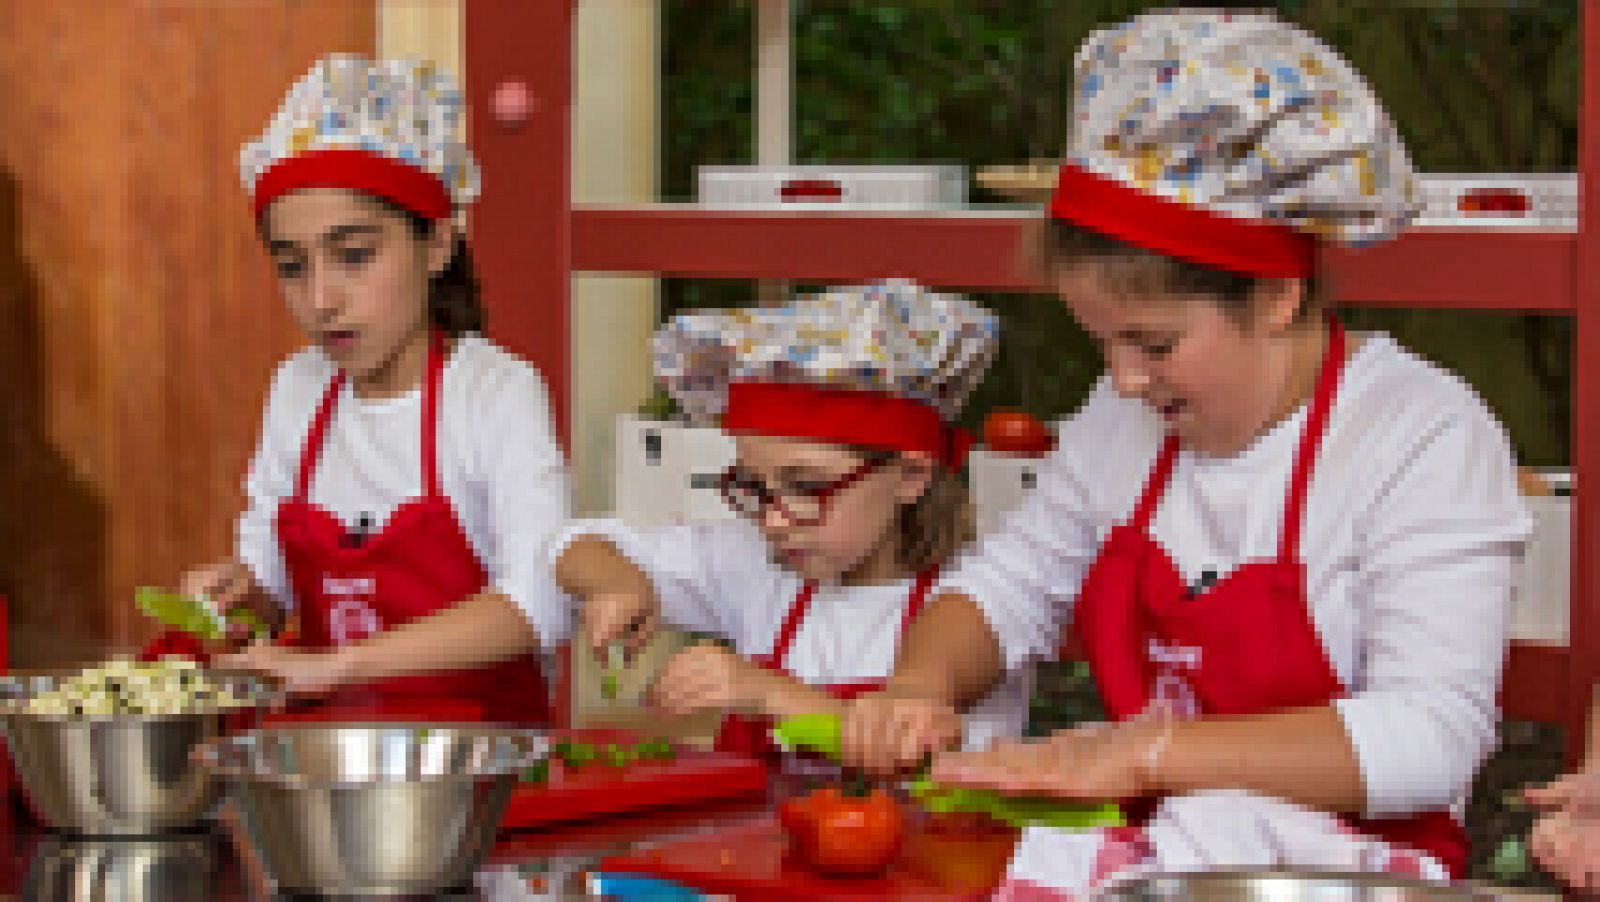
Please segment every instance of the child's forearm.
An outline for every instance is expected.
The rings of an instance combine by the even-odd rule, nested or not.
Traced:
[[[767,669],[751,664],[754,683],[753,698],[761,713],[775,720],[781,720],[800,715],[828,713],[843,716],[844,704],[822,689],[809,685],[782,672]]]
[[[999,643],[977,603],[963,593],[947,592],[934,597],[909,626],[902,641],[889,686],[894,689],[935,698],[959,710],[988,694],[1003,676],[1003,659]]]
[[[555,563],[554,574],[557,584],[567,593],[585,597],[593,594],[649,591],[649,581],[643,570],[621,553],[612,542],[600,536],[586,535],[573,540],[562,552]]]
[[[365,682],[405,675],[488,665],[540,650],[541,639],[513,600],[497,591],[486,591],[431,615],[403,624],[334,652],[344,657],[349,682]]]

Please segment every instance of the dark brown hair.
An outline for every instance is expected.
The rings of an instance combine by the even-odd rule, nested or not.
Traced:
[[[897,563],[911,573],[920,573],[926,569],[941,567],[976,536],[974,511],[967,485],[961,475],[934,461],[930,484],[916,501],[902,506],[897,515]],[[891,460],[902,456],[896,452],[854,446],[853,451],[865,460]]]
[[[452,338],[468,332],[482,332],[486,323],[486,313],[482,305],[479,285],[470,251],[463,237],[457,234],[453,239],[453,252],[449,263],[443,270],[431,277],[427,297],[427,313],[430,324]],[[432,236],[434,228],[450,228],[447,220],[431,220],[385,199],[377,198],[381,204],[406,219],[413,235],[418,240],[424,240]]]
[[[1132,294],[1156,292],[1171,294],[1203,296],[1212,299],[1231,317],[1242,322],[1249,317],[1257,285],[1262,279],[1188,261],[1143,248],[1061,219],[1046,217],[1040,224],[1035,238],[1027,252],[1035,269],[1046,278],[1087,263],[1098,265],[1117,289]],[[1305,303],[1299,314],[1301,318],[1320,308],[1320,293],[1317,279],[1314,275],[1305,280]]]

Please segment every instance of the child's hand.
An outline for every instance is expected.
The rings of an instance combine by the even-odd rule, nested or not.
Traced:
[[[939,754],[934,760],[929,777],[937,784],[994,790],[1009,794],[1045,796],[1065,801],[1102,802],[1136,798],[1152,793],[1151,770],[1167,739],[1164,724],[1156,722],[1135,722],[1122,724],[1101,724],[1062,731],[1042,740],[1004,740],[981,752]]]
[[[962,717],[952,706],[935,698],[890,688],[882,691],[864,694],[849,702],[845,713],[841,744],[842,760],[848,766],[862,768],[877,774],[886,774],[917,766],[930,754],[949,748],[959,743],[963,730]]]
[[[183,594],[208,600],[219,614],[225,616],[236,607],[245,607],[263,624],[276,624],[281,613],[258,585],[248,567],[236,560],[226,560],[197,568],[185,574],[180,580],[179,589]],[[235,621],[228,621],[226,634],[229,647],[237,649],[249,642],[252,637],[245,626]]]
[[[1584,771],[1564,776],[1546,785],[1525,790],[1524,797],[1529,803],[1547,810],[1536,823],[1530,835],[1529,850],[1540,866],[1569,886],[1582,890],[1600,889],[1600,774]]]
[[[267,643],[257,643],[236,654],[227,656],[218,662],[223,668],[241,670],[266,674],[282,681],[284,690],[292,694],[313,695],[329,693],[350,681],[350,667],[346,656],[339,651],[321,652],[298,651]]]
[[[1523,798],[1528,804],[1541,809],[1557,809],[1580,808],[1588,815],[1600,817],[1600,773],[1591,774],[1587,770],[1562,776],[1542,786],[1531,786],[1523,790]]]
[[[1600,890],[1600,820],[1568,809],[1562,809],[1545,814],[1535,824],[1529,839],[1529,851],[1540,866],[1568,886],[1583,891]]]
[[[614,642],[621,642],[630,660],[648,643],[659,626],[659,620],[654,600],[648,591],[595,593],[583,601],[582,614],[583,634],[597,656],[604,660],[605,649]]]
[[[650,703],[670,714],[682,715],[708,709],[765,709],[767,674],[760,666],[715,643],[705,642],[681,651],[667,662],[655,679],[650,691]]]

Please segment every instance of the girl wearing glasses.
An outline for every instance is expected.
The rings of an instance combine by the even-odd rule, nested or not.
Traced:
[[[970,509],[960,473],[967,440],[949,424],[991,361],[998,331],[993,315],[964,299],[924,291],[908,283],[836,290],[783,308],[684,314],[655,336],[656,375],[695,422],[720,421],[736,439],[737,461],[722,479],[721,489],[739,520],[645,530],[610,522],[583,523],[572,529],[554,567],[558,584],[583,601],[583,634],[597,650],[617,641],[641,645],[659,620],[727,638],[727,645],[707,643],[682,651],[662,668],[651,689],[652,702],[672,714],[714,709],[731,713],[721,737],[723,747],[757,752],[765,747],[762,719],[838,709],[840,701],[879,685],[894,659],[903,627],[925,602],[931,584],[970,534]],[[1021,671],[1006,676],[965,717],[969,742],[1020,732],[1026,713],[1026,688]]]
[[[1150,13],[1094,34],[1078,52],[1071,136],[1040,240],[1045,276],[1106,357],[1106,377],[1061,431],[1061,441],[1026,505],[946,578],[908,632],[887,691],[854,700],[845,731],[846,758],[877,769],[912,763],[956,738],[959,710],[1028,658],[1055,655],[1068,622],[1115,724],[935,757],[934,780],[1090,802],[1120,800],[1147,814],[1156,867],[1257,866],[1382,867],[1389,849],[1413,850],[1416,873],[1459,875],[1467,860],[1467,838],[1455,813],[1493,743],[1512,580],[1529,528],[1506,435],[1484,403],[1462,381],[1377,334],[1349,333],[1325,311],[1318,289],[1317,241],[1364,245],[1391,237],[1416,210],[1414,174],[1395,127],[1360,75],[1316,37],[1267,13],[1176,11]],[[1054,833],[1018,854],[1053,883]]]

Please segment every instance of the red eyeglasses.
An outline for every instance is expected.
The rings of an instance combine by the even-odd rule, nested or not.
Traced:
[[[769,508],[777,508],[792,525],[815,526],[825,518],[829,502],[840,493],[883,467],[893,457],[876,457],[867,460],[832,482],[816,486],[790,484],[776,490],[735,466],[726,470],[719,479],[719,489],[725,501],[739,514],[754,519],[761,519]]]

